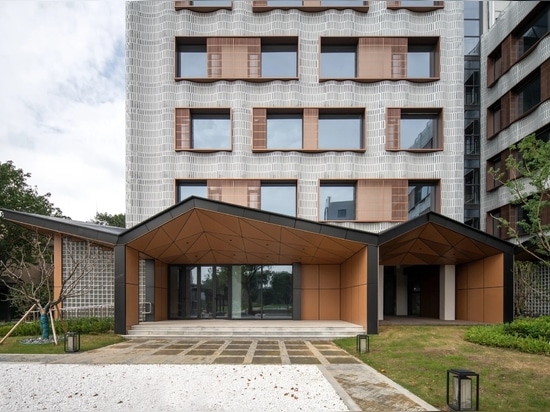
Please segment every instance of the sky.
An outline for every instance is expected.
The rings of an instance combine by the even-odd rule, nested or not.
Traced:
[[[112,214],[125,213],[125,0],[0,0],[0,108],[0,162],[12,161],[16,167],[32,175],[26,182],[36,188],[39,194],[51,193],[50,201],[72,220],[89,221],[99,212]]]

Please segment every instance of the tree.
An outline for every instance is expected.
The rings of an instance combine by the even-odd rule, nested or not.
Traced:
[[[526,137],[511,147],[512,153],[505,161],[506,171],[498,169],[489,169],[492,176],[508,188],[512,197],[512,203],[521,209],[521,213],[515,224],[509,220],[502,217],[493,217],[499,221],[499,225],[505,228],[509,236],[515,240],[518,245],[534,259],[543,264],[550,266],[550,224],[547,217],[550,211],[550,141],[538,140],[534,134]]]
[[[96,212],[95,217],[90,222],[97,224],[124,228],[126,227],[125,218],[125,214],[116,214],[112,215],[107,213]]]
[[[31,173],[26,173],[21,169],[16,168],[11,160],[4,163],[0,162],[0,208],[51,216],[62,217],[62,212],[50,202],[49,198],[52,194],[48,193],[40,195],[36,187],[32,187],[27,183],[27,179],[31,177]],[[16,259],[20,260],[23,255],[30,259],[29,248],[30,245],[28,237],[34,234],[23,228],[4,220],[0,219],[0,262],[6,262],[10,259]],[[2,272],[2,266],[0,263],[0,276]]]
[[[10,291],[8,299],[12,303],[23,306],[28,309],[34,306],[39,309],[42,339],[49,339],[50,332],[49,321],[51,312],[67,299],[81,295],[88,292],[91,286],[90,281],[85,278],[92,271],[97,259],[97,248],[93,248],[88,241],[84,257],[76,257],[69,253],[67,257],[70,261],[68,272],[64,274],[60,284],[54,286],[54,266],[52,262],[52,238],[43,238],[37,234],[25,240],[31,243],[28,247],[24,246],[24,251],[17,252],[18,259],[9,259],[5,262],[0,262],[3,269],[3,275],[0,280]],[[31,252],[32,260],[25,254]]]
[[[514,299],[515,315],[522,316],[529,314],[528,304],[529,298],[535,298],[540,301],[546,301],[550,299],[550,292],[540,278],[538,265],[550,266],[550,225],[548,217],[550,216],[550,195],[549,191],[550,175],[550,141],[545,141],[532,134],[523,139],[511,148],[512,152],[505,161],[505,171],[494,169],[489,170],[493,177],[508,188],[512,197],[512,204],[519,208],[521,212],[518,216],[515,224],[509,220],[502,217],[492,217],[498,220],[500,226],[505,228],[509,236],[531,257],[532,261],[515,261],[514,266],[514,278],[515,288]]]

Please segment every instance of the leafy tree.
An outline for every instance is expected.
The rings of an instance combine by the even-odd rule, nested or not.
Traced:
[[[505,228],[509,236],[529,255],[533,261],[516,261],[514,265],[514,274],[515,288],[514,299],[515,315],[520,316],[529,314],[528,303],[529,298],[534,297],[541,301],[548,301],[550,297],[550,290],[540,281],[539,270],[540,265],[550,266],[550,224],[548,220],[550,209],[550,141],[539,139],[533,134],[523,139],[515,145],[511,147],[512,153],[505,161],[506,172],[496,168],[489,171],[495,179],[505,185],[509,190],[512,197],[512,204],[522,209],[521,217],[514,223],[502,217],[493,217],[499,221],[499,225]]]
[[[506,171],[494,168],[489,171],[495,179],[505,185],[509,190],[512,197],[512,204],[520,207],[522,211],[521,218],[517,219],[516,224],[502,217],[495,217],[499,223],[516,242],[521,247],[536,260],[550,267],[550,224],[546,218],[549,214],[550,206],[550,142],[539,139],[533,134],[526,137],[511,147],[512,153],[505,161]]]
[[[25,173],[22,169],[16,168],[12,161],[8,161],[4,163],[0,162],[0,208],[51,216],[63,217],[61,210],[53,205],[49,199],[51,193],[39,194],[37,188],[29,185],[27,179],[31,177],[31,173]],[[36,235],[28,230],[4,220],[0,218],[0,276],[2,272],[2,262],[6,262],[10,259],[15,259],[19,260],[24,256],[27,258],[32,259],[29,249],[30,245],[29,238]]]
[[[10,259],[0,264],[3,269],[3,275],[0,280],[10,291],[8,300],[27,309],[36,307],[40,314],[40,323],[42,335],[42,339],[49,339],[50,331],[49,318],[52,311],[68,298],[78,296],[88,292],[91,286],[92,279],[87,276],[93,269],[98,257],[98,249],[91,246],[88,241],[85,255],[81,257],[76,257],[69,251],[64,251],[67,255],[66,259],[71,261],[68,272],[64,274],[63,278],[54,293],[54,267],[51,256],[52,252],[52,238],[43,239],[39,236],[34,236],[26,239],[31,244],[18,254],[19,259]],[[31,253],[32,259],[28,257],[26,253]]]
[[[125,214],[116,214],[112,215],[107,213],[96,212],[95,217],[90,222],[97,224],[124,228],[126,227],[125,218]]]

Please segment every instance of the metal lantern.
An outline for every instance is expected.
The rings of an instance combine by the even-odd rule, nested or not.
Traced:
[[[364,353],[369,352],[370,348],[369,347],[369,336],[366,334],[358,334],[356,338],[356,351],[359,353]]]
[[[71,353],[78,352],[80,349],[80,334],[77,332],[66,332],[65,335],[64,348],[65,352]]]
[[[447,404],[449,409],[457,411],[479,411],[479,374],[470,370],[462,369],[449,369],[447,372]]]

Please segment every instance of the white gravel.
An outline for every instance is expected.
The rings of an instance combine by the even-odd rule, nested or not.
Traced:
[[[264,411],[323,411],[347,411],[348,408],[317,366],[313,365],[167,365],[163,364],[115,365],[47,364],[35,363],[2,363],[0,375],[0,410],[23,411],[55,410],[60,411]]]

